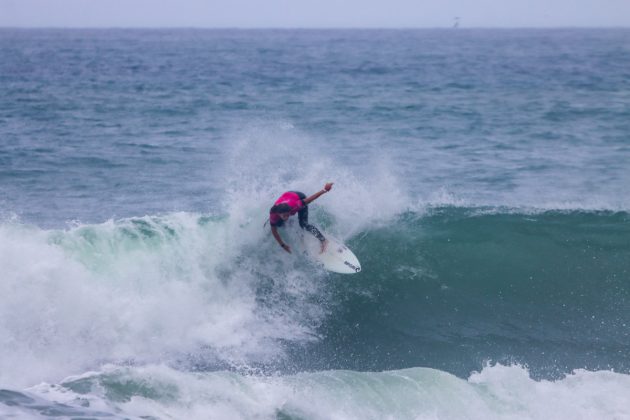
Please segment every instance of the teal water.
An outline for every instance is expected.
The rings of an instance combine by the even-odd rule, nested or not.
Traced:
[[[539,418],[560,403],[560,418],[624,418],[630,411],[622,396],[627,391],[629,346],[630,194],[630,30],[471,30],[367,31],[263,30],[0,30],[0,36],[0,260],[0,411],[3,415],[188,418],[316,418]],[[334,189],[312,205],[311,219],[324,230],[344,240],[359,257],[364,271],[351,277],[325,273],[301,256],[283,254],[263,226],[269,206],[284,190],[318,191],[326,181],[335,181]],[[580,395],[581,405],[564,398],[569,394]],[[290,223],[283,236],[298,229]]]
[[[626,354],[628,343],[628,276],[630,272],[629,213],[595,212],[546,212],[535,214],[509,214],[477,209],[445,208],[420,217],[416,214],[404,215],[395,224],[368,233],[349,243],[364,257],[362,263],[370,268],[362,283],[342,283],[336,294],[341,301],[337,313],[325,327],[326,339],[317,344],[323,354],[336,356],[325,359],[324,367],[382,370],[416,366],[434,366],[462,376],[488,361],[526,364],[535,377],[557,377],[578,368],[628,370]]]

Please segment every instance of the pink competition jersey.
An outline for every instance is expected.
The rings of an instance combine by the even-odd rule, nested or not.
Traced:
[[[304,204],[302,200],[297,193],[293,192],[286,192],[282,194],[274,204],[274,206],[280,204],[284,203],[288,204],[291,208],[290,215],[294,215],[300,210],[304,208]],[[277,213],[271,213],[269,218],[271,226],[276,226],[281,219]]]

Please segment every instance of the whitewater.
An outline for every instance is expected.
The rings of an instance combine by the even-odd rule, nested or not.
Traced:
[[[629,307],[630,239],[630,138],[630,33],[626,30],[539,30],[387,31],[0,30],[0,87],[5,92],[0,106],[0,418],[307,419],[630,419]],[[305,257],[282,252],[265,225],[272,202],[286,190],[316,192],[329,180],[334,189],[311,205],[310,221],[346,243],[361,260],[363,272],[349,276],[326,272]],[[298,234],[296,221],[283,228],[282,235]]]

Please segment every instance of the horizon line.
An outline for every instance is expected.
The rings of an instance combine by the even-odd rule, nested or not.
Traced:
[[[187,26],[118,26],[114,25],[110,26],[55,26],[4,26],[0,25],[0,30],[94,30],[161,30],[280,30],[382,30],[449,30],[453,31],[478,30],[537,30],[546,29],[550,30],[583,29],[599,30],[618,29],[630,29],[630,25],[626,26],[592,26],[570,25],[548,26],[462,26],[457,27],[449,26],[402,26],[398,27],[392,26],[367,26],[363,27],[357,26],[258,26],[199,26],[195,25]]]

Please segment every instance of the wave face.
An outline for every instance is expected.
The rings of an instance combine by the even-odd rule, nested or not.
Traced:
[[[436,367],[464,376],[487,360],[526,363],[535,376],[552,377],[566,373],[576,368],[629,370],[624,350],[630,344],[627,327],[630,323],[627,282],[630,271],[629,213],[564,211],[525,212],[447,207],[433,209],[423,214],[407,213],[389,225],[364,232],[349,243],[360,257],[365,271],[360,277],[334,282],[337,311],[323,327],[324,340],[317,343],[323,353],[336,355],[315,366],[321,367],[381,370],[415,366]]]
[[[1,265],[5,268],[1,285],[5,299],[0,316],[3,341],[0,370],[4,382],[26,384],[67,375],[105,363],[167,363],[187,370],[256,369],[286,373],[322,369],[389,370],[420,366],[440,369],[465,377],[488,361],[526,364],[534,377],[555,378],[579,368],[629,370],[623,349],[628,347],[627,277],[630,271],[629,214],[621,212],[522,212],[494,209],[443,207],[404,214],[346,239],[363,264],[364,272],[351,276],[327,274],[301,256],[279,253],[270,235],[256,222],[236,223],[228,217],[213,217],[185,213],[122,220],[61,230],[46,230],[8,222],[0,228]],[[320,212],[320,224],[326,226],[327,215]]]

